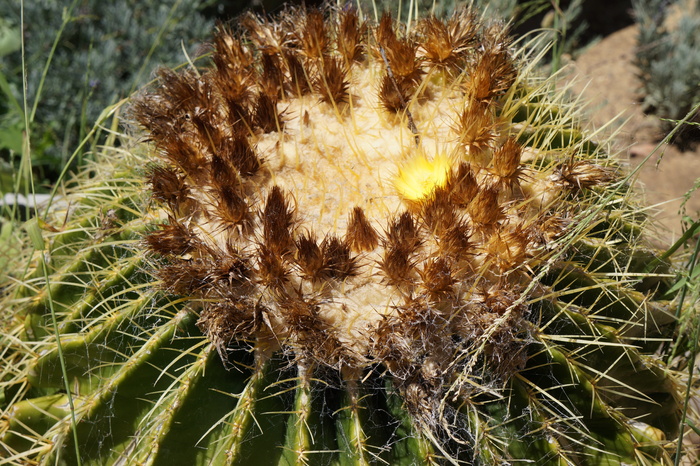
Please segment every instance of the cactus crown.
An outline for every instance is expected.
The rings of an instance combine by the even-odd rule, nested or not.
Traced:
[[[220,26],[213,40],[212,66],[178,72],[161,70],[157,84],[133,99],[130,117],[146,130],[148,203],[139,192],[143,182],[123,182],[118,173],[108,173],[104,196],[114,200],[114,208],[95,222],[100,203],[86,199],[77,239],[66,233],[57,235],[52,250],[79,251],[88,242],[93,246],[55,271],[61,286],[83,290],[87,306],[76,306],[75,292],[52,290],[63,332],[76,334],[65,349],[80,396],[76,436],[91,440],[102,421],[107,393],[140,393],[137,399],[152,400],[153,408],[127,411],[126,420],[109,448],[90,447],[87,455],[97,461],[133,454],[144,461],[163,461],[183,438],[209,446],[188,454],[194,461],[222,463],[254,461],[258,434],[284,444],[275,458],[295,464],[335,452],[355,462],[498,461],[519,458],[597,464],[615,459],[666,458],[659,439],[676,433],[673,421],[664,418],[675,397],[670,377],[633,345],[638,339],[646,343],[670,321],[664,306],[655,301],[659,281],[645,268],[653,254],[635,245],[643,224],[605,148],[586,139],[573,122],[577,111],[532,74],[533,58],[511,48],[503,27],[464,9],[445,20],[426,17],[408,31],[385,14],[375,25],[351,9],[291,9],[274,21],[249,14],[236,29]],[[31,365],[30,386],[55,388],[56,342],[46,329],[49,313],[44,294],[30,303],[24,337],[47,347]],[[196,412],[193,395],[236,392],[205,408],[202,424],[186,434],[184,415]],[[7,444],[22,445],[24,416],[13,407]],[[342,394],[318,410],[313,392],[320,383]],[[60,451],[71,427],[66,418],[49,429]],[[294,386],[264,396],[264,387],[283,386],[289,370],[296,370]],[[95,261],[105,269],[74,280],[75,271]],[[283,434],[260,413],[285,414]],[[136,373],[152,382],[149,390],[125,383]],[[214,350],[231,370],[226,374],[208,362]],[[158,280],[158,292],[141,268],[144,257]],[[20,399],[39,395],[15,379]],[[138,149],[116,166],[144,162]],[[330,417],[338,424],[334,440],[324,434]],[[175,337],[197,333],[193,321],[208,341]],[[396,427],[393,434],[375,428],[386,422]],[[134,230],[148,230],[143,239],[131,239]],[[283,393],[297,391],[291,404]]]
[[[134,118],[145,127],[161,161],[149,171],[150,186],[167,222],[147,236],[147,246],[163,260],[158,273],[165,289],[198,299],[202,307],[199,325],[223,355],[231,341],[251,341],[262,355],[281,349],[294,355],[299,365],[332,367],[355,375],[380,362],[406,389],[437,400],[443,386],[464,368],[453,356],[486,344],[490,349],[481,352],[492,372],[508,376],[524,364],[528,338],[527,301],[533,270],[564,230],[579,191],[610,180],[609,169],[582,160],[574,147],[563,164],[534,167],[539,154],[521,143],[524,126],[512,125],[519,87],[516,67],[503,29],[498,25],[483,26],[472,12],[461,11],[445,21],[432,17],[421,20],[412,31],[400,31],[386,13],[376,26],[361,21],[354,9],[340,11],[292,10],[275,23],[248,15],[240,32],[221,27],[214,40],[213,66],[202,73],[161,71],[159,85],[135,101]]]

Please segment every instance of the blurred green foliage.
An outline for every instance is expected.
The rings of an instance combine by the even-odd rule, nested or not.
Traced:
[[[36,183],[53,183],[65,165],[104,109],[149,80],[153,69],[159,65],[174,66],[187,60],[183,50],[193,57],[212,31],[213,21],[200,13],[207,5],[202,1],[162,0],[151,2],[131,0],[76,0],[71,5],[51,0],[24,1],[22,13],[20,0],[0,0],[0,10],[5,14],[0,20],[0,186],[0,192],[9,192],[14,186],[13,174],[17,171],[22,149],[22,141],[25,124],[22,77],[23,58],[26,72],[27,109],[30,113],[31,161]],[[85,148],[101,143],[99,137],[93,137]],[[24,34],[24,54],[21,49],[21,27]],[[79,164],[84,151],[80,151],[74,163]]]

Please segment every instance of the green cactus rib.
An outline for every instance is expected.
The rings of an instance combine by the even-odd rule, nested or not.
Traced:
[[[36,437],[40,437],[55,424],[58,420],[63,419],[70,415],[67,396],[61,393],[35,398],[25,399],[14,404],[9,410],[7,431],[3,439],[4,446],[3,457],[12,461],[8,450],[13,449],[19,453],[36,447]],[[15,461],[21,462],[22,456],[18,455]]]
[[[55,303],[60,303],[56,308],[57,313],[60,317],[59,330],[62,334],[76,332],[89,325],[89,320],[97,318],[94,314],[102,308],[108,313],[110,309],[106,304],[102,295],[104,289],[108,289],[123,282],[128,282],[138,271],[139,267],[143,265],[141,258],[134,256],[115,263],[122,267],[96,268],[93,272],[86,270],[80,275],[72,275],[74,268],[70,266],[69,270],[57,276],[57,283],[52,280],[51,285],[58,294],[53,294],[46,290],[37,295],[37,299],[27,314],[25,326],[27,333],[35,337],[46,336],[50,330],[48,324],[50,317],[48,310],[48,300],[50,295]],[[132,290],[127,289],[123,292],[128,295]],[[119,299],[118,296],[112,295],[108,297]],[[129,299],[124,295],[123,300]],[[86,277],[90,280],[85,282]],[[83,259],[79,256],[77,260]]]
[[[558,295],[559,300],[572,303],[589,310],[588,319],[615,326],[622,335],[639,335],[650,340],[654,338],[668,337],[675,320],[672,314],[670,303],[662,301],[649,302],[648,296],[633,289],[626,289],[607,276],[597,277],[586,272],[583,268],[572,265],[562,265],[552,269],[544,281],[550,285]]]
[[[429,464],[436,461],[439,457],[436,453],[434,448],[423,434],[416,420],[406,409],[396,388],[391,382],[387,380],[384,389],[382,404],[393,419],[395,428],[394,438],[385,445],[391,445],[391,454],[387,459],[387,463],[405,466],[415,464]]]
[[[337,429],[339,434],[338,439],[340,452],[339,461],[342,465],[349,465],[366,466],[371,464],[372,452],[367,449],[366,445],[368,438],[367,434],[364,429],[364,425],[368,424],[367,408],[364,404],[362,395],[357,383],[353,380],[348,382],[347,387],[342,396],[341,407],[338,412]]]
[[[266,438],[271,439],[283,439],[286,414],[284,413],[285,405],[280,397],[272,395],[265,390],[276,381],[276,371],[279,367],[278,361],[267,360],[254,370],[241,390],[236,392],[233,406],[219,422],[222,427],[218,440],[213,445],[212,461],[216,464],[243,464],[245,460],[252,462],[263,457],[274,458],[278,461],[281,451],[271,448]],[[264,432],[271,436],[265,438]]]
[[[498,432],[501,437],[512,439],[508,446],[512,456],[520,458],[538,458],[538,464],[614,464],[637,463],[641,457],[646,457],[644,464],[654,464],[668,460],[658,443],[659,438],[651,435],[645,430],[630,424],[610,409],[601,396],[603,391],[593,384],[590,375],[560,349],[548,344],[542,351],[532,356],[531,361],[536,369],[551,368],[550,375],[529,368],[510,382],[509,405],[502,403],[490,403],[485,406],[489,414],[487,430]],[[559,383],[555,386],[545,388],[542,377],[556,378]],[[523,413],[514,419],[508,419],[515,413]],[[581,434],[585,434],[586,442],[581,442]]]
[[[540,335],[544,344],[549,345],[556,342],[558,356],[562,354],[570,355],[571,360],[566,364],[578,367],[580,371],[589,373],[587,379],[596,385],[596,393],[610,405],[618,406],[633,418],[642,417],[641,410],[639,415],[635,416],[633,411],[641,409],[644,413],[644,421],[661,429],[666,432],[673,433],[677,426],[677,415],[672,408],[676,401],[673,395],[678,388],[658,361],[640,354],[636,346],[621,334],[617,328],[602,324],[596,320],[589,318],[587,309],[578,307],[569,303],[549,303],[542,305],[542,315],[543,323],[540,328],[548,332]],[[558,327],[554,332],[552,326]]]
[[[82,173],[68,198],[68,213],[55,210],[45,221],[46,257],[50,258],[48,279],[35,261],[26,277],[4,287],[0,305],[13,313],[13,327],[2,337],[7,347],[0,350],[0,460],[3,464],[82,465],[338,465],[343,466],[457,464],[493,465],[528,462],[545,465],[669,465],[680,422],[681,390],[675,375],[657,356],[677,330],[674,303],[663,300],[672,295],[671,265],[640,245],[648,226],[603,143],[594,142],[575,123],[575,110],[544,81],[530,85],[519,75],[510,91],[488,93],[465,81],[478,104],[498,106],[486,128],[528,155],[509,169],[485,161],[479,181],[495,180],[506,203],[483,201],[496,220],[462,208],[459,214],[469,218],[469,237],[457,237],[454,244],[481,257],[440,261],[436,254],[419,267],[412,263],[417,249],[404,257],[412,279],[391,284],[397,297],[364,346],[346,340],[365,337],[366,327],[339,336],[312,305],[301,308],[292,326],[272,311],[299,286],[297,305],[332,303],[336,291],[355,282],[337,279],[344,254],[351,278],[355,257],[339,233],[318,240],[288,227],[295,222],[285,196],[245,197],[260,186],[235,192],[226,189],[246,170],[237,169],[196,193],[193,180],[211,182],[206,170],[225,169],[221,161],[195,160],[184,169],[167,167],[147,173],[154,154],[106,147],[91,178]],[[365,241],[378,257],[368,282],[386,271],[391,240],[396,253],[422,242],[443,246],[439,220],[412,238],[407,223],[374,221],[385,237]],[[220,228],[213,216],[219,191],[231,197],[229,208],[249,207],[240,224]],[[388,89],[383,97],[382,118],[403,124]],[[405,45],[384,22],[382,54]],[[198,108],[177,124],[207,126],[210,116]],[[265,108],[262,96],[246,123],[261,126]],[[420,200],[404,218],[417,223],[428,217]],[[220,329],[202,324],[216,312],[229,312]],[[526,236],[532,248],[521,254],[507,243]],[[165,77],[177,92],[196,82]],[[336,61],[317,61],[310,70],[335,69]],[[405,78],[406,89],[422,78],[422,68]],[[344,97],[341,85],[336,96],[323,94],[320,106]],[[265,164],[252,156],[243,167],[251,172]],[[171,127],[159,120],[154,128],[178,139]],[[171,206],[149,198],[149,183]],[[298,282],[286,287],[278,284],[303,269]],[[255,149],[240,137],[237,148],[250,155]],[[450,301],[456,281],[466,299]],[[237,316],[261,308],[253,323]],[[254,18],[252,26],[267,32],[270,24]],[[453,281],[451,265],[469,270]],[[262,145],[273,132],[256,127]],[[187,196],[173,196],[172,186],[190,189]],[[283,270],[277,283],[262,274],[274,275],[276,264]],[[59,334],[54,334],[50,308],[55,308]],[[430,298],[424,306],[413,293],[417,289]],[[315,357],[330,347],[340,356]],[[468,152],[481,150],[478,133]],[[226,228],[228,244],[215,237]],[[461,130],[470,133],[467,111]],[[266,294],[275,286],[289,294]],[[76,411],[69,411],[67,385]],[[439,68],[435,81],[451,74]],[[506,145],[494,139],[492,152]],[[238,60],[251,59],[241,47]],[[488,47],[500,48],[497,34]],[[206,268],[224,258],[231,263]],[[185,158],[163,139],[164,147]],[[265,264],[260,252],[270,246]],[[334,250],[335,263],[323,255]],[[163,176],[159,189],[153,173]],[[386,66],[377,60],[375,74]],[[314,292],[302,296],[302,285]]]
[[[562,129],[562,118],[568,118],[567,110],[558,105],[551,102],[539,102],[528,100],[527,96],[534,92],[533,88],[515,94],[514,98],[522,97],[521,102],[513,108],[512,115],[507,115],[515,125],[521,124],[521,129],[518,135],[518,142],[529,147],[540,147],[550,149],[575,149],[593,155],[601,148],[598,144],[586,137],[585,133],[577,128]]]
[[[119,192],[115,199],[107,199],[106,205],[119,207],[110,213],[114,220],[123,223],[116,233],[113,226],[103,227],[100,221],[106,211],[103,205],[93,206],[81,199],[81,205],[75,209],[87,210],[78,217],[83,219],[77,225],[52,236],[49,249],[50,265],[52,269],[50,287],[43,287],[44,277],[39,268],[23,282],[23,286],[18,289],[17,296],[31,300],[24,327],[31,339],[39,339],[47,334],[49,314],[49,296],[53,301],[57,315],[72,314],[62,320],[69,323],[67,328],[63,323],[59,328],[61,333],[70,333],[78,330],[71,326],[78,322],[77,316],[82,315],[86,317],[91,309],[98,308],[99,291],[103,286],[108,287],[125,280],[137,270],[140,265],[137,257],[125,259],[127,263],[115,262],[115,254],[122,253],[125,246],[134,245],[143,234],[144,222],[140,219],[134,220],[134,195],[130,190],[123,193]],[[112,192],[115,187],[109,186],[108,192]],[[101,284],[100,275],[105,282]]]
[[[318,406],[319,399],[313,395],[317,392],[311,388],[319,383],[306,377],[301,366],[298,381],[296,385],[293,407],[287,421],[286,437],[280,464],[299,465],[314,462],[321,464],[328,463],[334,452],[337,448],[332,430],[333,425],[329,423],[330,417],[321,417],[323,406]]]
[[[186,332],[194,327],[194,317],[186,312],[173,318],[142,343],[138,350],[122,364],[117,363],[114,373],[104,378],[98,388],[89,394],[76,400],[77,431],[83,463],[103,464],[107,461],[113,461],[130,456],[129,448],[134,431],[139,425],[144,415],[149,413],[152,404],[160,396],[159,391],[165,389],[177,375],[177,370],[182,368],[191,358],[186,356],[171,358],[173,352],[179,353],[188,347],[187,338],[177,339],[178,332]],[[72,457],[73,451],[70,419],[65,419],[47,432],[46,436],[59,445],[66,445],[65,449],[53,449],[46,459],[50,462],[59,461],[68,464],[77,463],[76,458]],[[117,412],[121,415],[113,420],[113,412]]]

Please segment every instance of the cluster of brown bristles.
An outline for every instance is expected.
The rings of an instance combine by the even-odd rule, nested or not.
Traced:
[[[518,76],[502,28],[482,25],[472,11],[461,11],[446,20],[430,17],[418,22],[413,31],[400,31],[388,14],[375,25],[363,20],[355,9],[292,10],[273,21],[251,15],[243,17],[240,30],[220,27],[213,41],[212,67],[203,71],[160,71],[158,87],[134,101],[133,112],[161,160],[148,170],[148,180],[163,223],[145,238],[149,249],[162,259],[157,271],[165,290],[194,298],[201,305],[199,325],[225,357],[228,347],[240,341],[253,344],[261,355],[282,349],[303,365],[333,367],[352,377],[377,364],[392,372],[414,410],[436,396],[459,368],[453,357],[481,347],[480,361],[502,375],[514,371],[523,364],[527,308],[519,299],[530,272],[529,267],[547,242],[561,233],[567,214],[552,214],[548,208],[558,195],[535,192],[543,187],[575,187],[574,168],[543,174],[526,173],[522,160],[524,149],[499,116],[499,99],[510,90]],[[346,174],[358,184],[336,200],[333,190],[314,191]],[[415,155],[426,158],[413,169],[401,167]],[[403,172],[395,183],[376,173]],[[390,133],[399,149],[381,146]],[[423,156],[435,148],[448,156]],[[366,113],[376,119],[362,125]],[[362,184],[376,178],[375,186]],[[499,318],[500,328],[490,327]]]

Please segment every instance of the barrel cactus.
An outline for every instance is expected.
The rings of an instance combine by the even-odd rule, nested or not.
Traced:
[[[2,352],[2,457],[15,464],[504,464],[523,460],[543,464],[656,464],[670,461],[678,431],[681,387],[655,353],[676,326],[668,296],[668,266],[641,243],[647,223],[607,143],[594,140],[579,128],[580,106],[536,73],[537,54],[511,45],[502,26],[465,9],[446,19],[429,17],[403,25],[387,14],[373,22],[354,9],[289,9],[276,19],[247,15],[234,26],[218,26],[206,64],[159,72],[155,83],[132,98],[123,116],[128,126],[119,145],[107,145],[36,229],[23,270],[12,270],[3,290],[6,328]]]

